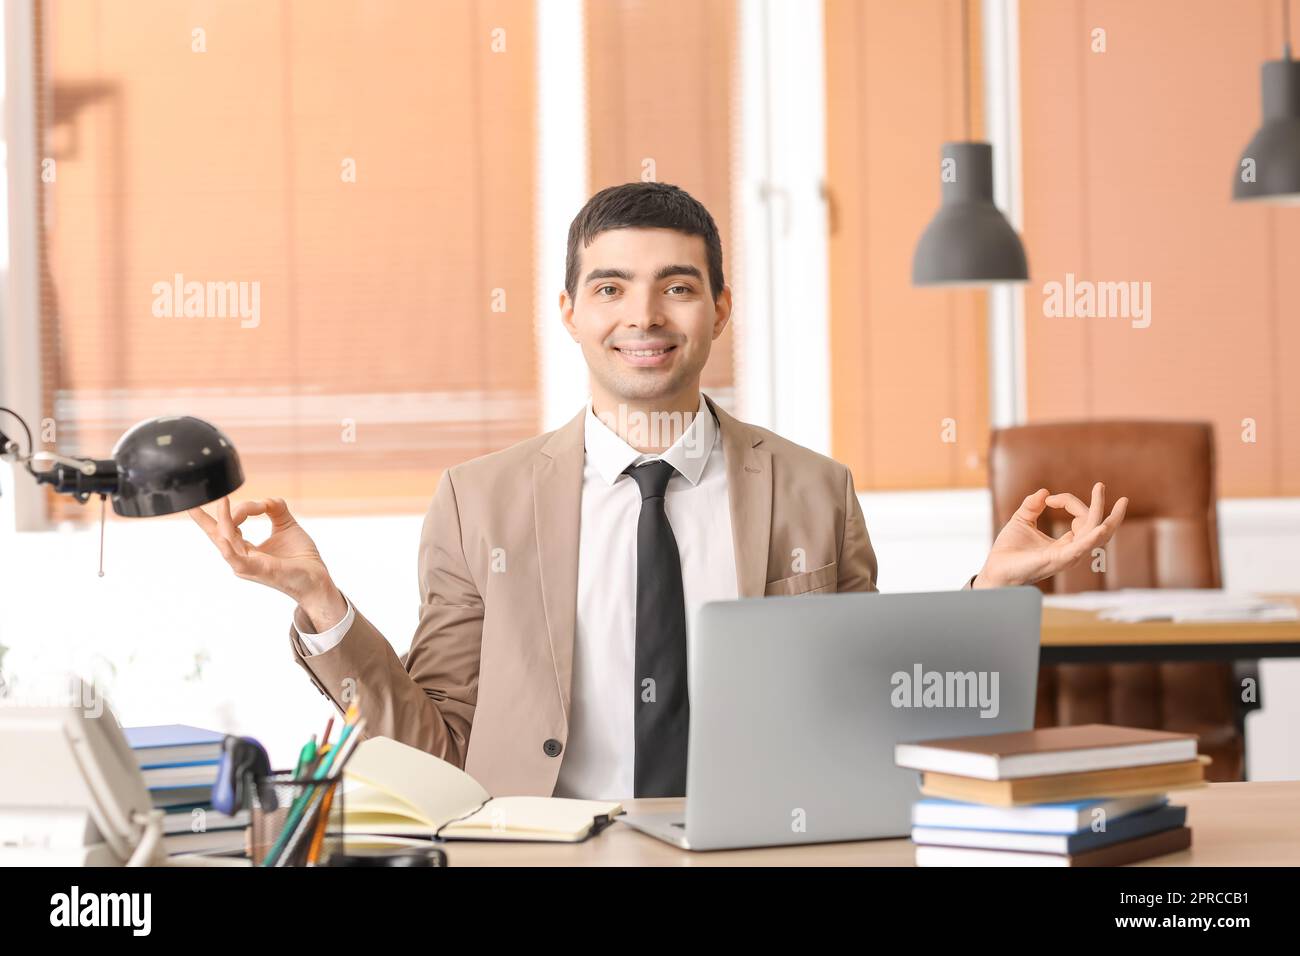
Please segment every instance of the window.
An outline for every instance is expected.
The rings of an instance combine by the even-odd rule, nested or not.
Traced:
[[[728,283],[734,283],[739,248],[732,222],[732,145],[737,13],[735,0],[658,0],[650,4],[623,0],[590,0],[585,4],[590,192],[645,177],[681,186],[711,211],[722,240],[724,272]],[[703,380],[704,391],[730,408],[734,381],[733,334],[730,326],[713,346]]]
[[[1300,333],[1289,319],[1300,300],[1300,223],[1285,209],[1230,201],[1233,169],[1260,120],[1260,64],[1280,57],[1282,30],[1277,4],[1187,4],[1166,0],[1108,6],[1104,22],[1090,18],[1084,3],[1021,3],[1020,38],[1025,230],[1032,280],[1026,292],[1027,395],[1029,419],[1162,418],[1209,420],[1216,428],[1219,488],[1223,496],[1283,496],[1300,492],[1300,382],[1286,372],[1300,361]],[[1122,283],[1150,289],[1148,316],[1048,317],[1045,284],[1058,282],[1064,295],[1069,275],[1077,283]],[[1105,27],[1105,52],[1096,48],[1093,29]]]
[[[827,68],[827,190],[830,202],[830,303],[833,455],[850,466],[859,490],[981,487],[986,479],[984,460],[990,426],[985,292],[914,288],[911,283],[912,255],[919,237],[940,203],[939,161],[942,142],[964,138],[961,5],[943,0],[825,0]],[[972,115],[974,137],[980,136],[979,3],[968,2],[972,40]]]
[[[62,0],[37,5],[38,125],[43,132],[42,329],[44,412],[54,420],[59,451],[106,456],[122,431],[140,419],[179,411],[208,419],[229,434],[244,459],[247,495],[280,494],[301,509],[340,512],[424,511],[441,469],[533,435],[539,430],[534,316],[535,8],[532,0],[443,0],[437,3],[369,3],[359,0],[179,4],[163,1]],[[82,515],[80,506],[50,498],[57,515]]]

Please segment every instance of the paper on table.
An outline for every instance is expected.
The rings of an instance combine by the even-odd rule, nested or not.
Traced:
[[[1130,623],[1145,621],[1166,620],[1189,623],[1226,622],[1265,622],[1297,620],[1300,616],[1292,603],[1271,600],[1248,593],[1226,591],[1218,589],[1123,589],[1114,591],[1097,591],[1063,595],[1049,595],[1044,598],[1044,606],[1076,610],[1096,611],[1102,620]]]

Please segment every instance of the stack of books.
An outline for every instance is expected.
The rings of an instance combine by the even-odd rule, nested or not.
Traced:
[[[250,823],[247,810],[230,817],[215,810],[211,802],[211,790],[217,778],[224,734],[184,725],[158,725],[123,729],[140,767],[154,807],[164,810],[164,843],[168,854],[237,850],[244,846],[244,830]]]
[[[1196,735],[1093,724],[897,745],[895,755],[897,766],[921,771],[923,799],[914,806],[912,835],[918,866],[1117,866],[1187,849],[1192,841],[1185,808],[1168,804],[1168,792],[1202,786],[1208,758],[1197,754]]]

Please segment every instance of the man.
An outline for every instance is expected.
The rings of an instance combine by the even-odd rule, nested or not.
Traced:
[[[393,737],[463,767],[491,793],[618,798],[684,794],[687,732],[686,655],[688,621],[702,602],[756,596],[876,590],[876,562],[848,468],[729,415],[700,392],[701,371],[731,315],[732,294],[724,279],[719,234],[708,211],[679,187],[658,183],[631,183],[603,190],[590,199],[570,226],[561,321],[582,350],[590,372],[591,404],[562,428],[450,469],[442,476],[425,519],[419,550],[420,616],[409,652],[401,658],[333,582],[316,548],[280,499],[220,505],[215,519],[199,509],[191,511],[238,576],[275,587],[298,601],[290,636],[293,652],[318,688],[340,706],[357,697],[371,734]],[[1103,487],[1096,485],[1091,503],[1043,489],[1026,499],[1015,518],[1000,532],[984,566],[966,586],[991,587],[1034,582],[1063,570],[1105,544],[1124,517],[1126,498],[1105,517]],[[1074,517],[1072,531],[1054,540],[1034,526],[1046,506],[1065,508]],[[244,541],[238,527],[251,515],[271,518],[271,537],[257,545]]]

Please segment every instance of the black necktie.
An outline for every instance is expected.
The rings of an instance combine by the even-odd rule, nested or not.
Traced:
[[[635,752],[634,797],[680,797],[685,795],[689,714],[685,609],[680,556],[665,509],[665,491],[675,469],[660,459],[626,471],[638,485],[642,499],[638,522],[635,669]]]

